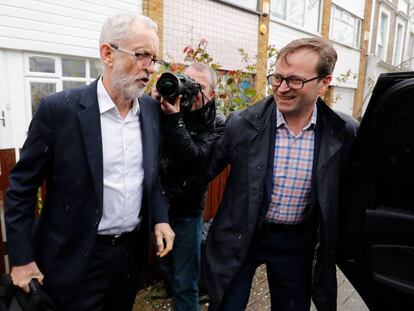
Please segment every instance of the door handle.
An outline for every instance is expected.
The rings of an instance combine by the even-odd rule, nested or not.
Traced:
[[[4,111],[1,111],[1,115],[0,120],[2,123],[4,128],[6,125],[5,124],[5,120],[6,120]]]

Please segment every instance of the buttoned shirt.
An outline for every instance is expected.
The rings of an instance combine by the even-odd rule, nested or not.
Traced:
[[[141,209],[141,204],[143,192],[143,182],[144,174],[141,130],[139,117],[140,111],[137,98],[134,100],[131,108],[123,120],[116,106],[109,95],[104,86],[101,78],[98,82],[97,88],[97,92],[100,114],[103,154],[103,212],[101,220],[98,227],[98,233],[115,235],[134,230],[140,222],[139,214]]]
[[[286,224],[296,224],[302,222],[304,217],[304,211],[309,200],[309,196],[311,188],[311,182],[313,162],[315,137],[315,128],[317,117],[317,108],[315,104],[310,120],[306,126],[296,135],[291,131],[286,123],[282,113],[277,109],[275,148],[273,168],[273,188],[271,196],[271,202],[266,216],[266,220],[272,222]]]

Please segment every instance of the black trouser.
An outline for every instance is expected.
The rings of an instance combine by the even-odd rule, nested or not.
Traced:
[[[58,310],[77,311],[130,311],[133,307],[138,288],[138,272],[140,261],[143,262],[144,258],[139,258],[139,252],[138,233],[134,232],[126,235],[120,238],[114,239],[109,236],[97,236],[95,247],[90,254],[87,269],[84,277],[75,291],[75,295],[69,304],[63,306]]]
[[[265,223],[253,240],[247,256],[242,266],[233,279],[220,305],[219,311],[238,311],[245,310],[249,297],[252,281],[257,267],[262,264],[266,264],[268,281],[269,285],[271,302],[271,310],[286,311],[309,311],[310,307],[311,287],[311,259],[309,226],[305,224],[293,225],[282,225]]]

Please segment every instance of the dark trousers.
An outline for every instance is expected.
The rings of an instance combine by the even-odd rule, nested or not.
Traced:
[[[97,237],[96,244],[89,257],[89,261],[85,275],[76,290],[76,293],[70,303],[60,307],[59,310],[76,311],[111,311],[115,310],[120,311],[130,311],[133,307],[138,288],[138,273],[140,261],[143,262],[144,258],[139,258],[139,252],[138,233],[134,233],[119,241],[114,242],[107,238]]]
[[[311,266],[310,231],[306,224],[294,225],[282,225],[265,223],[255,237],[252,243],[247,256],[241,268],[233,279],[226,293],[220,306],[219,310],[234,311],[245,310],[249,298],[252,281],[257,267],[262,264],[266,264],[268,281],[269,285],[272,311],[310,311],[311,284]]]

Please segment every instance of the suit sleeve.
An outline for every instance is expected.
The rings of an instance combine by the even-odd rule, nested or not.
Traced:
[[[32,230],[35,218],[35,210],[37,199],[37,193],[39,188],[42,184],[47,170],[52,153],[53,147],[52,136],[53,138],[53,127],[50,108],[45,99],[42,99],[38,109],[33,118],[29,128],[28,136],[24,144],[20,155],[20,159],[11,172],[9,179],[9,187],[6,193],[5,208],[5,217],[9,256],[13,266],[22,265],[26,264],[34,260],[34,252],[32,242]]]

